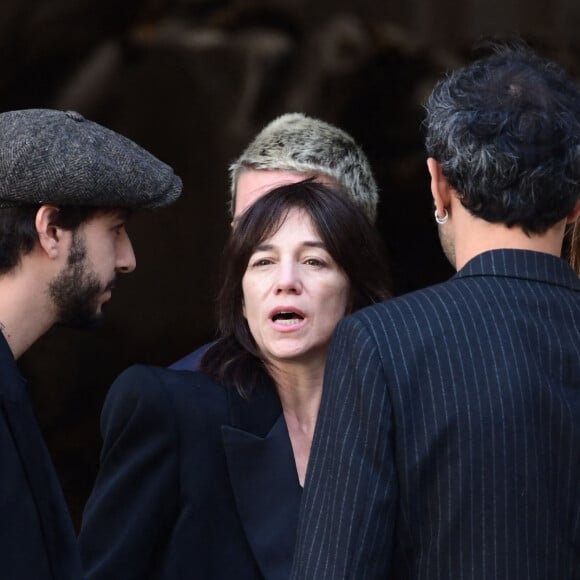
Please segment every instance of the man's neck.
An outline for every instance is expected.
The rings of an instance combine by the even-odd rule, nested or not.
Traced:
[[[13,274],[0,275],[0,328],[16,360],[42,335],[51,327],[54,322],[50,307],[38,283]]]
[[[561,255],[565,225],[565,220],[550,229],[545,233],[528,235],[519,227],[513,227],[509,228],[502,224],[494,224],[474,217],[466,213],[459,215],[455,214],[456,223],[455,252],[455,266],[458,271],[470,260],[481,253],[492,250],[505,249],[518,249],[545,253],[557,256]]]

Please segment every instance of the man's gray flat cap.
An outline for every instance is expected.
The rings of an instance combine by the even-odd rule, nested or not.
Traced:
[[[46,203],[58,205],[137,208],[161,207],[174,201],[181,194],[182,182],[169,166],[132,141],[113,131],[86,119],[74,111],[65,112],[45,109],[30,109],[0,113],[0,207]]]

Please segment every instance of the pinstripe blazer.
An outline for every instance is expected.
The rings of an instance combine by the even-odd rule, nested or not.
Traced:
[[[323,399],[307,477],[292,578],[303,580],[343,579],[504,580],[580,580],[580,282],[564,260],[545,254],[516,250],[500,250],[478,255],[448,282],[370,307],[344,320],[337,329],[328,358]]]

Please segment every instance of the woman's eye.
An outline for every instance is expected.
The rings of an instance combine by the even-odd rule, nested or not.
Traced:
[[[324,264],[322,261],[316,258],[308,258],[305,262],[306,265],[315,266],[323,266]]]
[[[270,264],[273,262],[269,259],[264,258],[254,261],[252,265],[255,267],[265,266]]]

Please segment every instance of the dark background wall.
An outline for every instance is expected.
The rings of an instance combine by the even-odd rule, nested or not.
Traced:
[[[76,524],[96,473],[100,444],[98,426],[100,408],[112,379],[134,361],[166,365],[213,337],[212,305],[219,255],[226,234],[227,166],[261,127],[282,112],[301,111],[340,125],[354,136],[368,153],[382,191],[379,224],[391,261],[397,293],[404,292],[445,279],[452,273],[440,252],[433,219],[420,132],[423,99],[443,72],[467,61],[474,41],[487,34],[519,33],[544,54],[557,59],[574,73],[578,72],[580,5],[576,0],[404,0],[380,1],[305,0],[3,0],[0,9],[0,48],[3,70],[0,80],[0,110],[34,107],[73,109],[132,138],[175,167],[184,180],[185,194],[172,208],[136,215],[129,228],[137,255],[138,269],[123,279],[106,311],[106,324],[94,334],[55,328],[37,342],[21,361],[51,453],[55,460]]]

